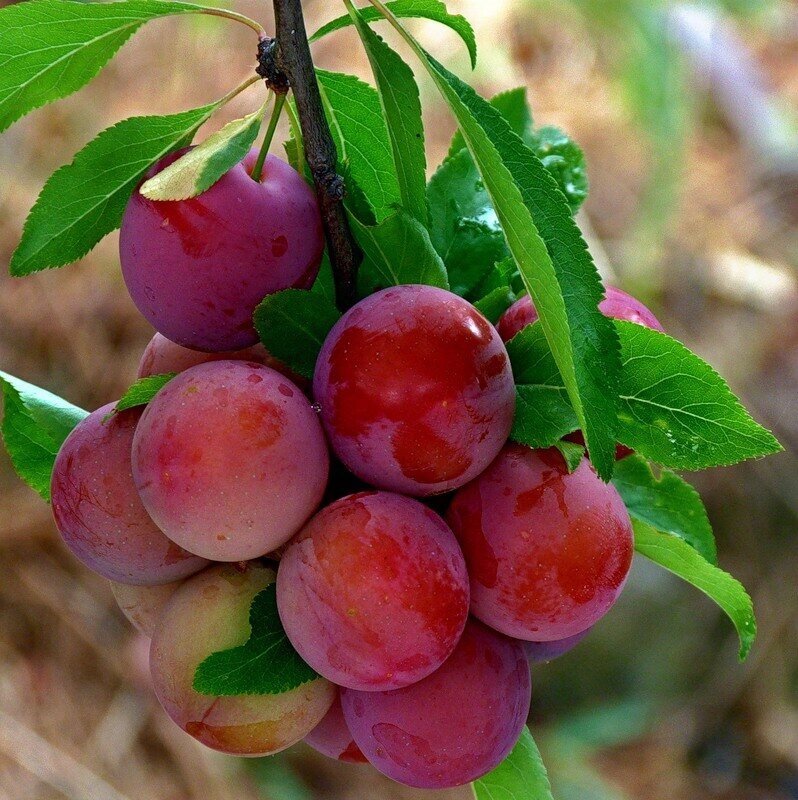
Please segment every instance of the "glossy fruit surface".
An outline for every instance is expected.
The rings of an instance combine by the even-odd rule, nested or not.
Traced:
[[[216,561],[240,561],[260,556],[284,544],[316,509],[323,495],[328,473],[328,453],[321,426],[305,395],[291,382],[273,369],[249,362],[219,361],[192,367],[171,380],[147,406],[135,435],[133,447],[133,474],[145,507],[167,535],[190,551]]]
[[[367,760],[355,743],[344,718],[340,700],[340,696],[336,695],[336,699],[322,721],[303,740],[314,749],[326,756],[338,760],[351,763],[366,763]]]
[[[83,419],[71,432],[61,447],[54,464],[51,482],[51,495],[54,520],[64,542],[74,555],[92,570],[113,581],[141,585],[154,585],[168,583],[190,575],[205,566],[207,562],[175,544],[161,531],[145,510],[134,484],[131,466],[131,447],[142,410],[134,409],[114,414],[114,404],[108,404]]]
[[[295,170],[276,156],[268,156],[260,183],[248,176],[257,156],[254,150],[210,188],[195,198],[177,201],[151,201],[135,190],[125,210],[120,233],[120,257],[124,279],[134,303],[156,329],[173,342],[195,349],[213,351],[235,351],[255,344],[258,339],[252,321],[253,311],[266,295],[289,287],[310,288],[316,276],[324,247],[321,219],[314,192]],[[147,172],[145,180],[165,168],[185,151],[180,151],[164,159]]]
[[[362,492],[339,500],[316,514],[283,554],[278,572],[277,595],[279,612],[289,638],[306,663],[338,685],[370,691],[393,689],[418,681],[439,667],[454,649],[467,621],[469,602],[468,578],[462,553],[451,530],[438,515],[416,500],[385,492]]]
[[[392,779],[417,788],[443,788],[463,785],[483,775],[499,764],[510,751],[521,733],[529,711],[531,688],[528,663],[520,643],[507,639],[475,621],[469,621],[461,640],[451,657],[434,673],[416,684],[390,692],[365,692],[343,689],[341,695],[344,716],[357,744],[373,766]]]
[[[479,478],[458,492],[446,516],[463,549],[471,578],[472,613],[491,627],[515,638],[536,641],[556,641],[579,634],[589,628],[608,611],[619,595],[629,572],[633,553],[633,538],[630,517],[615,487],[600,481],[587,458],[569,475],[562,455],[556,449],[534,450],[511,443]]]
[[[450,490],[475,477],[490,463],[506,440],[512,425],[515,401],[514,385],[508,355],[494,328],[470,303],[449,292],[429,286],[403,285],[373,294],[348,311],[331,331],[320,353],[314,378],[314,394],[321,407],[322,418],[334,452],[350,470],[371,485],[420,497]]]
[[[614,287],[607,287],[605,291],[605,297],[599,304],[599,309],[605,316],[616,319],[630,321],[663,332],[663,327],[652,312],[640,301],[623,291]],[[538,313],[531,298],[527,294],[514,303],[502,316],[496,326],[503,341],[507,342],[525,327],[537,321]]]
[[[250,636],[249,613],[253,598],[276,579],[274,572],[255,563],[240,565],[217,565],[204,571],[182,585],[169,602],[153,634],[150,652],[150,664],[155,692],[163,708],[176,724],[206,746],[226,753],[245,756],[268,755],[282,750],[303,738],[324,718],[335,696],[335,688],[321,678],[284,693],[272,695],[207,696],[194,691],[193,684],[196,667],[211,653],[244,644]]]

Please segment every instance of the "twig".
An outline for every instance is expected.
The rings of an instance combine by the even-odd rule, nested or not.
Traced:
[[[325,115],[307,38],[301,4],[301,0],[273,0],[277,38],[261,40],[258,50],[258,72],[275,92],[284,94],[290,86],[295,100],[303,136],[305,155],[315,184],[321,211],[335,283],[337,302],[342,311],[350,307],[355,301],[356,276],[360,255],[354,243],[342,203],[345,192],[345,183],[336,170],[337,152]]]

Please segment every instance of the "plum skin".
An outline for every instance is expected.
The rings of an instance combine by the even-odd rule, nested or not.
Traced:
[[[652,312],[641,302],[627,293],[615,287],[606,287],[604,299],[599,303],[598,309],[607,317],[633,322],[664,333],[664,328]],[[530,296],[525,294],[511,306],[501,317],[496,327],[503,341],[507,342],[525,327],[532,324],[538,320],[538,313]]]
[[[316,195],[299,174],[283,160],[269,154],[259,183],[248,175],[258,154],[253,150],[205,192],[196,197],[178,201],[152,201],[135,190],[125,210],[120,229],[120,258],[124,280],[134,303],[155,329],[172,341],[189,348],[211,351],[233,351],[248,347],[259,341],[252,322],[253,311],[266,295],[288,288],[309,288],[316,277],[325,244]],[[145,180],[161,171],[186,151],[182,150],[165,157],[146,173]]]
[[[480,477],[456,493],[446,516],[463,549],[471,580],[471,612],[486,624],[513,638],[539,642],[555,641],[577,635],[593,625],[611,608],[622,590],[630,568],[633,554],[633,533],[628,513],[616,488],[601,481],[586,458],[570,475],[561,454],[556,449],[534,450],[511,443]]]
[[[526,641],[522,641],[527,658],[531,664],[544,663],[551,661],[564,655],[569,652],[579,644],[590,632],[592,628],[588,628],[580,633],[560,640],[546,642]]]
[[[153,634],[150,649],[150,663],[154,690],[163,708],[176,724],[203,744],[218,751],[241,756],[270,755],[286,748],[303,738],[323,719],[335,697],[335,688],[321,677],[286,692],[275,695],[244,695],[215,697],[198,693],[192,688],[196,667],[211,653],[244,644],[250,636],[249,612],[253,597],[276,580],[274,571],[252,562],[247,564],[222,564],[211,567],[187,581],[176,591],[166,606]]]
[[[171,380],[147,406],[133,440],[133,476],[145,507],[170,538],[190,551],[216,561],[238,561],[258,557],[283,545],[316,509],[326,488],[329,458],[321,426],[307,398],[286,377],[263,365],[239,361],[217,361],[192,367]]]
[[[52,511],[57,528],[64,542],[76,557],[90,569],[115,582],[138,585],[166,584],[193,574],[207,565],[206,561],[180,547],[169,539],[149,516],[140,499],[132,476],[131,451],[134,434],[142,414],[138,407],[115,414],[113,402],[94,411],[74,428],[61,446],[53,467],[51,482]]]
[[[453,651],[466,623],[469,605],[468,577],[463,556],[452,532],[439,516],[416,500],[389,493],[372,491],[346,496],[317,513],[291,543],[282,556],[277,579],[277,604],[287,635],[303,659],[320,674],[340,686],[372,691],[394,689],[416,682],[437,669]]]
[[[317,751],[333,759],[349,763],[367,763],[367,760],[355,743],[344,718],[339,694],[336,694],[335,700],[327,713],[320,723],[304,738],[305,743]]]
[[[350,309],[333,328],[321,349],[312,386],[332,449],[348,469],[371,486],[416,496],[425,496],[455,489],[478,475],[490,463],[506,441],[513,423],[515,391],[508,353],[492,325],[468,302],[445,290],[428,286],[404,285],[377,292]]]
[[[530,708],[531,690],[529,667],[521,644],[500,635],[474,620],[470,620],[455,651],[440,668],[422,681],[398,690],[382,692],[362,692],[345,688],[340,691],[344,717],[357,745],[372,765],[395,781],[418,788],[447,788],[463,785],[480,777],[498,765],[512,749],[524,726]]]
[[[156,586],[137,586],[110,581],[112,592],[120,610],[135,629],[147,637],[151,637],[163,610],[179,586],[183,585],[183,580]]]

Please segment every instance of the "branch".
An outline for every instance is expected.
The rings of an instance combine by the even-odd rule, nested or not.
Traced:
[[[301,127],[306,157],[315,185],[321,211],[335,283],[337,304],[342,311],[354,304],[357,269],[360,257],[349,228],[342,202],[346,190],[342,177],[336,172],[337,152],[324,112],[306,33],[301,4],[301,0],[273,0],[276,29],[276,39],[262,39],[258,49],[258,72],[274,91],[285,94],[290,86],[293,92]]]

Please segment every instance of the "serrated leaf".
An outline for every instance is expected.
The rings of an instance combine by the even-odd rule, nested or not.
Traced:
[[[57,170],[46,183],[26,221],[21,241],[11,259],[10,270],[12,275],[21,276],[40,270],[65,265],[82,257],[108,233],[119,227],[128,200],[139,180],[151,165],[170,152],[188,143],[196,131],[218,107],[218,102],[210,105],[173,115],[129,118],[102,132],[79,152],[71,163]]]
[[[573,473],[580,464],[585,455],[585,448],[581,445],[576,443],[565,441],[558,441],[555,445],[565,460],[567,469],[569,474]]]
[[[569,206],[573,214],[577,212],[587,198],[589,188],[586,161],[582,149],[564,131],[552,126],[547,126],[534,131],[531,137],[530,146],[555,180],[568,201]]]
[[[444,3],[437,0],[395,0],[386,3],[386,7],[398,18],[424,18],[439,22],[449,27],[457,33],[466,45],[469,53],[472,68],[476,66],[477,46],[473,28],[464,16],[449,14]],[[345,15],[331,21],[323,26],[310,37],[309,41],[314,42],[333,32],[347,27],[352,24],[352,19]],[[358,11],[367,23],[381,20],[382,16],[378,10],[369,6]]]
[[[256,595],[252,602],[249,619],[251,628],[251,635],[247,642],[241,646],[213,653],[200,663],[194,675],[193,688],[201,694],[217,696],[250,695],[267,695],[285,693],[319,677],[301,658],[289,641],[279,617],[276,599],[276,584],[272,583]]]
[[[132,384],[116,404],[112,412],[117,413],[139,406],[147,405],[164,386],[175,377],[177,373],[163,373],[140,378]]]
[[[4,400],[4,412],[0,431],[11,461],[18,475],[46,500],[50,500],[50,484],[53,465],[60,446],[75,426],[90,413],[47,391],[0,371],[0,385]]]
[[[658,531],[679,537],[695,549],[710,563],[717,566],[717,551],[714,536],[705,508],[697,491],[680,477],[669,470],[663,469],[659,477],[655,476],[646,460],[640,456],[632,455],[623,459],[617,464],[613,477],[613,483],[621,495],[632,518],[636,518]]]
[[[568,134],[553,126],[546,126],[535,130],[525,88],[521,87],[497,95],[490,99],[490,104],[500,112],[511,128],[537,156],[555,180],[560,190],[566,198],[572,213],[576,213],[586,199],[589,189],[586,160],[582,149]],[[454,134],[449,151],[450,158],[466,146],[460,131]]]
[[[518,741],[509,755],[493,770],[472,784],[476,800],[553,800],[551,788],[546,769],[539,751],[529,731],[525,726]]]
[[[541,322],[582,428],[594,468],[606,480],[613,472],[617,418],[617,381],[620,363],[618,343],[610,321],[597,310],[603,292],[598,273],[564,197],[545,167],[513,131],[498,111],[434,59],[394,20],[395,24],[427,68],[455,116],[484,183],[526,287],[541,315]]]
[[[126,0],[122,2],[100,3],[73,2],[69,0],[30,0],[0,9],[0,132],[26,113],[45,104],[73,93],[91,80],[140,26],[152,19],[178,14],[204,12],[204,7],[188,3],[172,2],[165,0]]]
[[[728,615],[737,630],[740,641],[739,658],[744,661],[750,651],[756,635],[756,622],[751,599],[740,582],[708,561],[693,547],[678,537],[655,530],[639,519],[633,519],[635,549],[641,554],[685,580],[706,594]]]
[[[478,300],[474,301],[475,306],[491,323],[496,324],[503,313],[512,305],[516,298],[512,290],[507,286],[498,286],[487,293]]]
[[[720,376],[706,363],[682,344],[663,333],[630,322],[613,320],[622,345],[618,441],[652,461],[673,469],[697,470],[731,464],[781,451],[781,446],[772,434],[753,420]],[[508,343],[515,379],[531,397],[533,389],[549,392],[545,406],[547,416],[563,427],[569,413],[569,404],[563,382],[537,323],[524,329]],[[549,428],[541,428],[541,439],[554,435]],[[517,419],[528,410],[519,404],[516,411]],[[527,426],[535,433],[531,416]]]
[[[265,103],[258,111],[229,123],[145,182],[139,190],[144,197],[158,201],[182,200],[194,197],[208,189],[247,155],[258,134],[266,107]]]
[[[620,390],[619,441],[655,462],[676,469],[695,470],[738,463],[744,460],[779,452],[782,448],[771,433],[754,421],[715,370],[681,343],[665,334],[633,323],[615,320],[621,340],[624,365]]]
[[[528,100],[526,87],[517,87],[517,88],[505,91],[493,96],[490,100],[490,104],[500,112],[512,129],[526,144],[530,143],[533,130],[533,118]],[[461,132],[457,130],[454,135],[449,150],[449,157],[455,155],[466,146]]]
[[[403,211],[398,211],[375,226],[364,226],[354,215],[350,215],[350,225],[354,236],[364,255],[364,261],[359,268],[359,281],[361,293],[366,294],[391,286],[406,284],[425,284],[448,289],[446,270],[442,261],[431,244],[427,230],[415,219]]]
[[[412,70],[385,42],[370,29],[358,12],[350,11],[370,62],[389,135],[403,209],[425,227],[428,223],[428,212],[426,196],[426,159],[421,105],[418,90]]]
[[[321,293],[296,289],[288,289],[267,296],[255,310],[254,321],[256,329],[268,352],[295,372],[309,379],[313,377],[316,361],[322,345],[329,331],[341,316],[333,302]]]
[[[579,428],[579,422],[569,402],[562,379],[555,363],[541,327],[537,324],[524,328],[506,344],[511,361],[516,387],[516,413],[510,438],[529,447],[540,448],[553,446],[565,435]]]
[[[316,70],[325,110],[338,153],[339,159],[345,166],[348,173],[366,197],[378,222],[386,217],[401,205],[401,196],[388,132],[379,98],[375,89],[354,76],[320,70]]]
[[[567,400],[563,387],[558,388],[554,387],[521,385],[516,387],[516,410],[512,429],[510,435],[511,440],[535,449],[555,446],[562,437],[578,428],[578,420]]]

